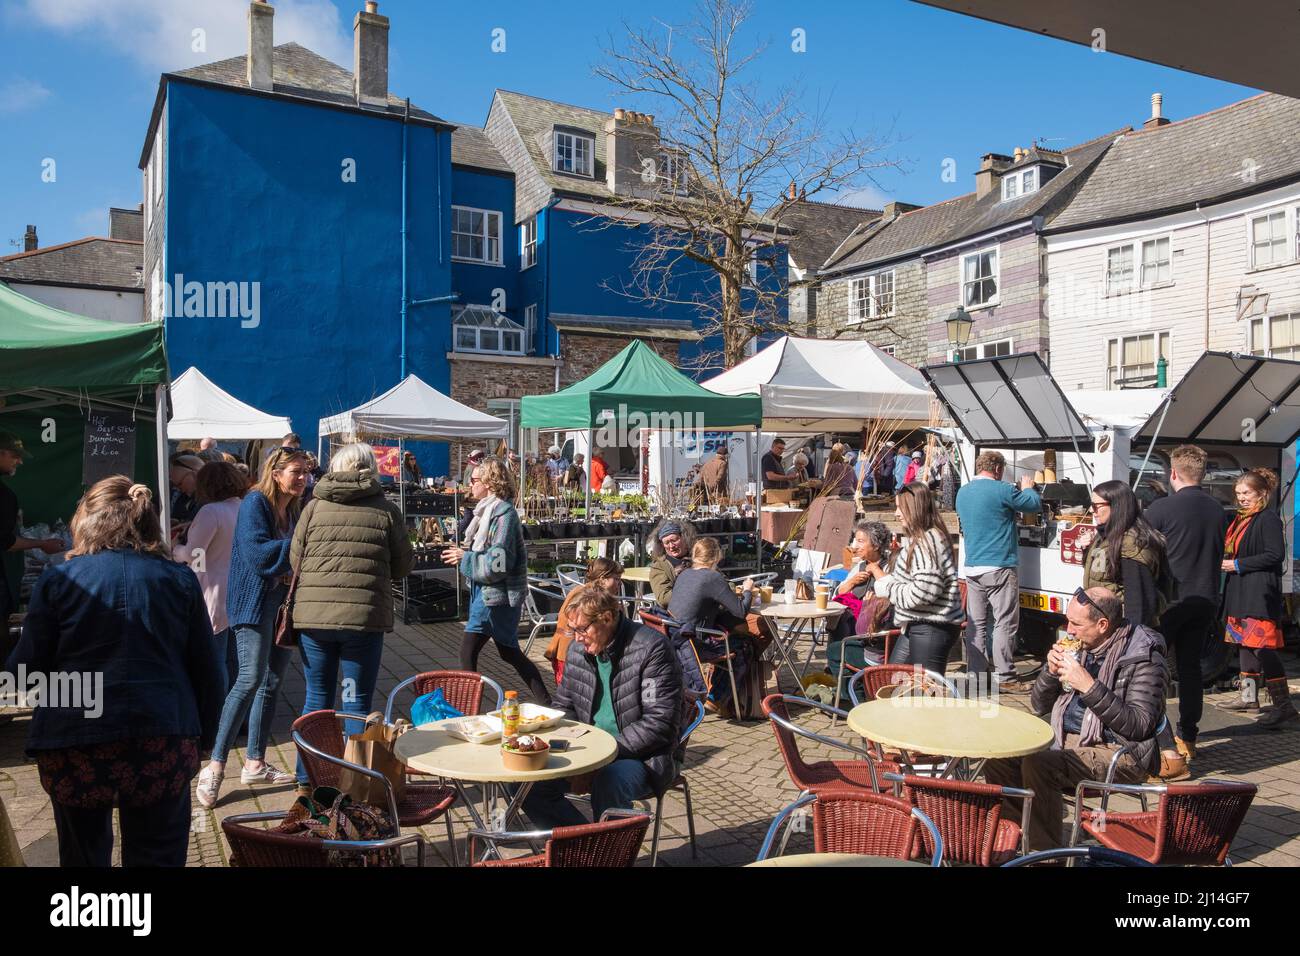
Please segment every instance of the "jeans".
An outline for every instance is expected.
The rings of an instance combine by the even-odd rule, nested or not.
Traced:
[[[967,641],[969,670],[975,673],[989,671],[991,662],[993,671],[1004,678],[1014,675],[1014,655],[1016,647],[1020,609],[1019,604],[1017,568],[999,568],[999,569],[968,577],[967,607],[972,629]],[[993,643],[990,653],[990,634]]]
[[[122,842],[122,867],[185,867],[191,824],[191,792],[187,787],[179,796],[166,798],[156,803],[139,807],[122,806],[118,809]],[[59,847],[60,867],[111,867],[113,840],[113,806],[87,809],[65,805],[54,801],[52,805]]]
[[[612,808],[631,809],[633,801],[654,795],[650,775],[644,763],[638,759],[626,758],[617,760],[598,771],[592,781],[591,798],[594,821],[598,821],[605,811]],[[589,822],[565,796],[569,789],[568,782],[564,779],[536,783],[523,802],[523,807],[532,823],[540,829],[552,829],[558,826],[576,826]]]
[[[240,671],[226,698],[212,754],[213,761],[225,762],[239,728],[247,715],[249,731],[246,755],[248,760],[259,761],[263,759],[275,710],[275,698],[290,657],[290,649],[274,646],[275,615],[271,612],[257,626],[243,625],[233,628]],[[266,607],[278,608],[283,598],[283,588],[278,588],[267,596]]]
[[[945,671],[949,653],[959,634],[959,626],[916,621],[905,624],[901,635],[892,648],[889,663],[894,664],[919,665],[925,669],[942,675]]]
[[[228,694],[238,670],[237,660],[234,667],[229,666],[233,650],[230,639],[231,632],[228,627],[214,634],[214,650],[218,665],[217,669],[221,682],[220,695],[224,698]]]
[[[371,705],[383,651],[383,633],[348,630],[309,630],[300,633],[300,649],[306,686],[302,714],[334,708],[340,665],[342,665],[343,691],[341,712],[365,716],[371,712]],[[361,720],[343,722],[342,732],[345,736],[362,731],[364,724]],[[297,780],[301,785],[309,782],[306,768],[300,756],[297,766]]]

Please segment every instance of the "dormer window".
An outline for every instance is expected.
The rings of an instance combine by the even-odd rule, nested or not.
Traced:
[[[1025,169],[1015,170],[1002,175],[1002,200],[1007,201],[1037,191],[1040,185],[1039,166],[1033,166]]]
[[[659,163],[659,169],[660,179],[667,189],[676,192],[683,192],[686,187],[687,158],[681,153],[670,150],[660,152]]]
[[[593,176],[595,137],[575,132],[556,130],[554,134],[555,149],[554,154],[555,171],[589,177]]]

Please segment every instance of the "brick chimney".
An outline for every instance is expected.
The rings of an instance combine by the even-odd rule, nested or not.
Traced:
[[[1013,162],[1013,158],[1002,154],[989,153],[981,157],[981,164],[976,175],[976,191],[977,199],[982,198],[998,187],[1001,172]]]
[[[607,186],[615,195],[648,198],[655,196],[660,188],[659,181],[646,183],[643,178],[643,160],[650,159],[655,163],[654,168],[661,173],[660,134],[654,123],[654,116],[623,109],[615,109],[613,116],[603,124],[606,141],[605,157]]]
[[[246,67],[246,77],[249,88],[269,91],[273,89],[273,20],[275,11],[271,4],[265,0],[254,0],[250,3],[247,17],[248,29],[248,53]]]
[[[1153,93],[1151,97],[1151,116],[1143,125],[1143,129],[1150,129],[1169,124],[1172,121],[1162,115],[1162,111],[1163,97],[1161,93]]]
[[[389,18],[378,13],[378,3],[373,0],[366,0],[365,9],[354,16],[354,90],[358,105],[386,106],[388,102],[388,54]]]
[[[23,252],[29,252],[34,251],[38,249],[38,239],[36,226],[29,224],[26,227],[23,243]]]
[[[882,220],[889,220],[905,213],[922,208],[918,205],[896,201],[892,201],[886,204],[882,212]]]

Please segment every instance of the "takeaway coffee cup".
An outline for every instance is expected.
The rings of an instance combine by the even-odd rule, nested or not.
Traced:
[[[773,587],[770,585],[764,585],[760,587],[762,603],[767,604],[771,604],[773,600]]]
[[[820,610],[826,610],[828,606],[829,596],[829,589],[824,585],[817,585],[815,592],[816,607]]]

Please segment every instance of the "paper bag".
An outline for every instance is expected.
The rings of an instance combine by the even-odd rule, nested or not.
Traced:
[[[363,733],[349,735],[343,755],[346,761],[381,773],[391,783],[397,802],[402,800],[405,790],[405,766],[395,755],[393,743],[404,728],[399,725],[385,725],[382,713],[376,712],[368,715]],[[385,786],[381,780],[343,768],[340,773],[339,789],[357,802],[387,809],[388,799]]]

